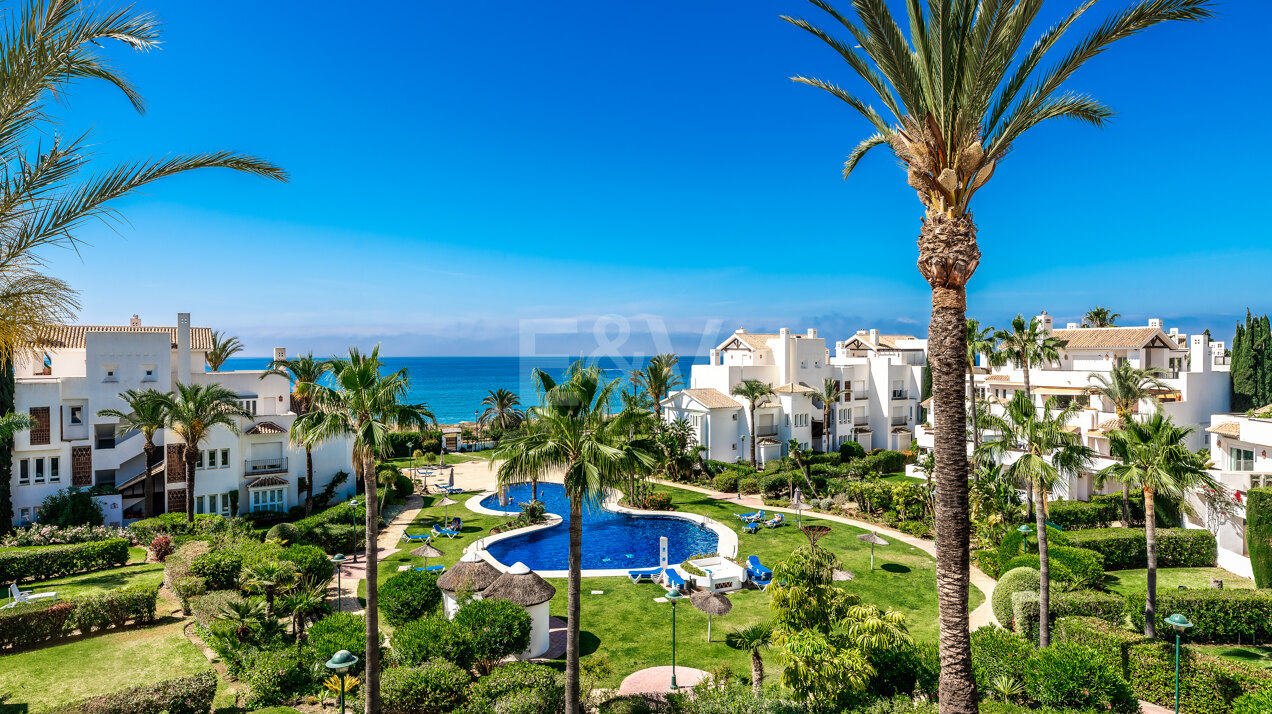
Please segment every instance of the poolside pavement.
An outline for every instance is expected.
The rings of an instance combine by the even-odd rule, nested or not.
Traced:
[[[619,689],[619,695],[652,694],[665,694],[670,690],[672,670],[672,666],[658,666],[640,670],[623,679]],[[678,688],[682,690],[695,686],[710,676],[708,672],[690,667],[676,666],[675,671]]]

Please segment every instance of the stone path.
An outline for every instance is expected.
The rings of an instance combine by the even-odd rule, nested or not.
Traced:
[[[809,512],[809,516],[842,523],[870,531],[877,531],[891,539],[905,543],[935,556],[935,542],[913,536],[879,525],[835,515],[818,512]],[[970,629],[974,630],[982,626],[997,623],[992,611],[992,595],[996,582],[973,565],[970,570],[972,584],[983,592],[985,598],[981,605],[970,613]],[[704,494],[716,499],[736,503],[743,507],[754,510],[762,509],[793,514],[798,513],[793,509],[765,505],[758,495],[743,496],[736,494],[729,494],[702,487],[679,483],[657,480],[655,482]]]
[[[1174,714],[1173,703],[1169,708],[1156,705],[1140,700],[1141,714]]]
[[[665,694],[670,690],[672,666],[658,666],[637,671],[624,679],[621,684],[619,690],[619,695],[650,694]],[[703,670],[678,665],[675,670],[678,689],[682,690],[693,687],[710,676]]]
[[[556,617],[549,617],[549,649],[539,657],[533,658],[529,661],[537,663],[543,663],[563,657],[566,651],[567,625],[566,621]]]
[[[402,543],[401,538],[407,527],[412,523],[423,507],[422,497],[416,493],[406,498],[405,507],[393,517],[378,535],[377,541],[376,558],[377,562],[398,551]],[[357,563],[346,561],[341,568],[337,603],[337,610],[362,614],[364,610],[357,597],[358,585],[366,576],[366,557],[360,557]],[[332,591],[338,587],[333,582]]]

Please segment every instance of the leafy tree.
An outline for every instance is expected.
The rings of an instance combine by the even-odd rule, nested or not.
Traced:
[[[1097,306],[1086,312],[1081,321],[1081,326],[1085,328],[1095,328],[1114,327],[1116,319],[1121,317],[1121,313],[1114,313],[1108,308]]]
[[[242,351],[244,347],[238,338],[226,335],[219,331],[213,331],[212,336],[212,345],[205,356],[206,363],[213,373],[218,371],[230,357]]]
[[[252,415],[238,404],[237,393],[218,384],[194,384],[188,385],[177,382],[175,395],[161,395],[161,402],[165,416],[165,425],[184,441],[183,457],[185,466],[185,501],[187,522],[193,522],[196,467],[200,446],[211,437],[215,427],[220,426],[235,434],[240,432],[238,418],[252,419]]]
[[[1089,373],[1088,380],[1092,382],[1098,394],[1112,403],[1119,424],[1126,424],[1132,420],[1140,402],[1147,399],[1155,399],[1154,389],[1164,389],[1168,386],[1161,380],[1166,371],[1159,367],[1136,368],[1125,362],[1117,365],[1106,375],[1102,373]],[[1123,527],[1130,527],[1129,487],[1123,483],[1122,498],[1122,513]]]
[[[285,376],[292,386],[291,400],[292,407],[298,416],[304,415],[310,411],[313,389],[327,373],[329,366],[325,361],[316,359],[312,353],[293,358],[272,360],[269,364],[267,371],[260,376],[261,380],[271,375]],[[308,441],[304,420],[293,420],[289,435],[289,441],[304,447],[306,456],[305,501],[305,516],[312,514],[313,506],[313,486],[314,482],[312,452],[314,445]]]
[[[773,645],[773,628],[771,624],[762,622],[752,624],[746,627],[735,629],[726,635],[726,646],[749,653],[751,660],[753,694],[757,697],[761,696],[764,676],[764,668],[761,652]]]
[[[143,486],[143,518],[152,517],[154,490],[153,478],[150,472],[160,461],[158,449],[154,442],[154,435],[166,425],[165,395],[153,389],[146,390],[127,390],[119,395],[129,411],[106,409],[98,411],[98,417],[112,417],[118,419],[117,432],[121,437],[133,431],[139,432],[144,439],[143,448],[145,459]]]
[[[40,524],[64,527],[86,525],[101,526],[104,520],[104,514],[101,504],[87,492],[73,487],[69,489],[61,489],[44,498],[40,508]]]
[[[755,379],[745,379],[732,387],[731,394],[745,398],[748,403],[748,420],[750,451],[750,461],[752,469],[758,469],[758,464],[756,456],[756,433],[755,410],[760,400],[774,393],[772,387],[766,383]]]

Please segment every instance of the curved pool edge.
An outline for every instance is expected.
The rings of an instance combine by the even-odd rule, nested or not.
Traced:
[[[618,490],[610,488],[602,505],[606,510],[629,515],[687,520],[709,529],[718,536],[717,551],[719,555],[736,559],[739,545],[737,533],[723,524],[700,514],[632,509],[618,504]],[[506,572],[511,568],[495,558],[487,549],[488,544],[555,526],[565,521],[557,514],[547,513],[545,522],[479,538],[465,547],[464,554],[475,552],[484,560],[501,572]],[[498,493],[494,490],[486,490],[465,501],[465,507],[474,512],[486,515],[513,516],[516,512],[491,510],[481,506],[481,501]],[[628,577],[628,569],[582,569],[581,577]],[[543,578],[568,578],[569,570],[535,570]],[[668,567],[679,566],[681,563],[671,563]]]

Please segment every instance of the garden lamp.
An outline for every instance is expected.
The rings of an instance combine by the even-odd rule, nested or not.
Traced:
[[[672,588],[667,590],[665,597],[672,603],[672,609],[673,613],[672,622],[672,669],[670,687],[670,691],[678,691],[676,676],[676,615],[676,603],[684,597],[677,588]]]
[[[353,527],[352,542],[353,546],[352,551],[352,559],[354,563],[357,563],[357,536],[356,532],[357,524],[357,516],[356,511],[359,506],[358,502],[355,497],[349,501],[351,516],[351,522]]]
[[[1019,527],[1017,531],[1021,533],[1023,537],[1022,540],[1022,553],[1027,555],[1027,539],[1029,534],[1032,533],[1032,529],[1026,524]]]
[[[342,554],[336,554],[329,559],[330,561],[335,567],[338,582],[336,603],[338,612],[341,608],[340,601],[342,589],[341,580],[341,567],[346,559]]]
[[[408,449],[410,450],[411,458],[411,467],[413,472],[416,471],[414,451],[415,444],[413,440],[408,443]],[[418,475],[418,473],[415,474]]]
[[[344,698],[348,672],[359,660],[358,656],[352,655],[348,650],[339,650],[331,659],[325,663],[326,667],[339,675],[341,679],[341,686],[339,696],[339,705],[341,714],[345,714],[345,705]]]
[[[1176,613],[1166,618],[1166,622],[1172,626],[1176,634],[1176,648],[1175,657],[1176,661],[1175,684],[1175,713],[1178,714],[1179,710],[1180,649],[1180,639],[1182,634],[1194,625],[1185,616],[1180,613]]]

